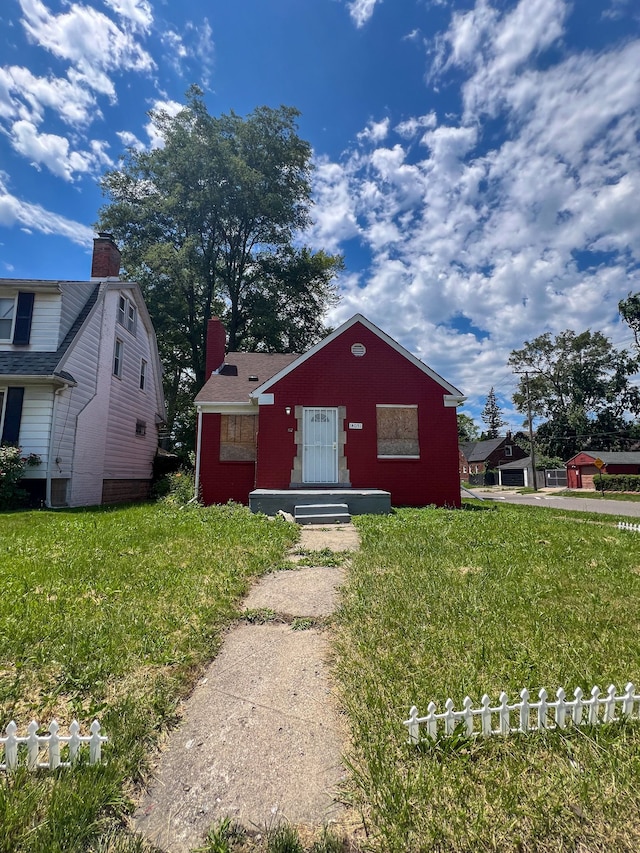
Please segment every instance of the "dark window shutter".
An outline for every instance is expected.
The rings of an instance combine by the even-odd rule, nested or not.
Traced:
[[[34,301],[34,294],[27,292],[19,292],[18,296],[16,316],[14,331],[13,344],[20,345],[29,345]]]
[[[24,393],[24,388],[20,387],[9,387],[7,391],[5,410],[4,422],[1,442],[9,444],[17,444],[19,439],[19,435]]]

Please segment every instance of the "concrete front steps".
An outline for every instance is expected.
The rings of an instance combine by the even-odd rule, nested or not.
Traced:
[[[285,489],[256,489],[249,494],[249,506],[252,512],[259,512],[273,517],[281,510],[292,515],[301,523],[330,523],[333,516],[341,521],[348,522],[353,515],[366,514],[387,514],[391,512],[391,492],[376,489],[329,488]],[[313,515],[325,517],[313,522],[305,519]]]
[[[294,507],[294,519],[299,524],[327,524],[350,523],[351,517],[347,504],[308,504]]]

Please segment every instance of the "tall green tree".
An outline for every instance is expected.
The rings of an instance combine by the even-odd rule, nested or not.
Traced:
[[[508,425],[502,416],[502,413],[496,397],[494,387],[492,386],[488,395],[487,400],[481,414],[482,421],[487,425],[487,430],[482,434],[488,439],[497,438],[500,434],[501,427]]]
[[[101,208],[98,230],[113,233],[121,246],[126,275],[140,282],[155,325],[164,369],[170,427],[181,418],[184,404],[205,381],[205,348],[207,323],[211,316],[220,316],[227,327],[229,349],[277,351],[308,348],[325,335],[324,317],[329,306],[338,300],[335,275],[342,267],[342,258],[298,245],[299,236],[310,223],[311,197],[311,148],[297,133],[297,109],[260,107],[244,118],[232,113],[215,117],[208,113],[201,90],[194,86],[188,91],[186,106],[174,117],[163,111],[150,112],[151,119],[164,144],[150,151],[129,150],[117,168],[105,174],[100,184],[108,202]]]
[[[463,444],[479,440],[479,429],[472,417],[462,412],[458,412],[457,416],[458,436],[459,443]]]
[[[626,300],[621,300],[618,305],[619,311],[622,317],[634,333],[636,347],[640,350],[640,293],[634,294],[630,292]]]
[[[536,446],[546,455],[566,460],[581,449],[619,450],[625,448],[634,432],[632,417],[640,412],[640,392],[629,380],[638,371],[639,360],[626,351],[616,349],[602,333],[588,330],[579,334],[568,329],[553,338],[549,332],[526,343],[522,349],[512,351],[508,362],[521,377],[513,400],[518,410],[527,414],[527,391],[524,373],[528,373],[532,415],[546,420],[536,429]]]

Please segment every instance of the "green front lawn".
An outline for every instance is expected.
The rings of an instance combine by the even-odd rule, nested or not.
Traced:
[[[182,508],[149,504],[130,507],[0,514],[0,728],[15,718],[21,735],[32,717],[47,724],[54,715],[64,728],[76,716],[85,730],[96,715],[110,741],[103,749],[103,767],[82,766],[71,772],[0,775],[0,853],[67,853],[117,849],[106,840],[118,831],[119,819],[128,808],[128,794],[145,769],[150,750],[163,730],[176,720],[178,702],[192,686],[202,666],[217,653],[223,628],[233,618],[238,600],[247,589],[250,578],[279,565],[297,534],[295,526],[265,519],[241,507]],[[138,850],[138,841],[124,838],[117,841],[119,853]]]
[[[639,722],[490,739],[444,738],[423,749],[408,745],[404,721],[414,703],[423,715],[432,699],[440,712],[449,696],[459,710],[467,694],[477,708],[485,691],[495,705],[503,689],[513,702],[524,686],[535,697],[542,686],[553,696],[560,685],[571,695],[578,685],[587,693],[596,685],[605,689],[613,682],[621,693],[629,680],[640,685],[640,538],[615,528],[618,519],[539,508],[470,504],[466,510],[402,510],[389,517],[357,517],[363,549],[353,558],[340,615],[336,668],[352,731],[353,746],[350,756],[354,802],[362,810],[374,850],[386,853],[428,851],[637,851],[640,847],[640,726]]]

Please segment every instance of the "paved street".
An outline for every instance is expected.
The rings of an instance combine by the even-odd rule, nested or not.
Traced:
[[[587,512],[592,512],[611,515],[619,515],[640,518],[640,502],[610,500],[597,497],[587,499],[579,498],[564,497],[551,492],[540,492],[536,494],[519,494],[515,492],[486,489],[470,489],[473,495],[496,502],[504,502],[537,506],[547,506],[551,508]],[[463,497],[470,497],[468,493],[463,492]]]

